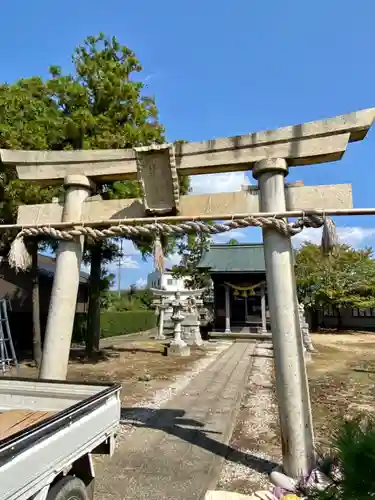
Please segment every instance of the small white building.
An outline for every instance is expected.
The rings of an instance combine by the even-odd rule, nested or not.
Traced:
[[[162,275],[159,271],[154,271],[148,274],[147,281],[147,289],[154,288],[163,288],[168,291],[179,291],[186,290],[185,282],[186,278],[178,278],[173,275],[172,271],[167,269]]]

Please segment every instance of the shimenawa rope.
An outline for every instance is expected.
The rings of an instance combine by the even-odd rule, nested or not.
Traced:
[[[114,222],[112,226],[104,229],[98,229],[87,225],[77,226],[71,229],[60,230],[50,226],[35,226],[22,229],[17,235],[11,246],[8,258],[10,266],[20,271],[29,268],[31,264],[31,259],[23,239],[38,236],[48,236],[58,240],[73,241],[80,236],[85,236],[91,239],[96,240],[122,236],[129,239],[133,239],[139,236],[152,236],[154,240],[154,258],[156,268],[162,271],[164,267],[164,261],[160,235],[164,234],[168,236],[192,233],[218,234],[240,228],[253,227],[260,227],[264,229],[273,229],[287,237],[293,236],[300,233],[304,227],[315,228],[323,227],[322,238],[322,247],[325,252],[329,252],[337,242],[336,229],[334,221],[324,216],[309,215],[299,218],[294,222],[290,222],[272,217],[255,217],[251,216],[222,223],[207,224],[201,221],[193,221],[171,224],[154,222],[138,226],[122,224],[118,225]]]

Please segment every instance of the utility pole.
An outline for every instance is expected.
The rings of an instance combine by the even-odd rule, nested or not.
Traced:
[[[121,295],[121,267],[123,255],[123,240],[121,237],[120,244],[120,254],[118,260],[118,296],[120,299]]]

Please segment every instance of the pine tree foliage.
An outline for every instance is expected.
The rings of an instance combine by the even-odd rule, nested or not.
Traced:
[[[331,440],[331,449],[322,471],[331,479],[331,485],[325,491],[311,490],[308,494],[308,500],[367,500],[375,497],[375,419],[366,415],[342,422],[334,433]]]

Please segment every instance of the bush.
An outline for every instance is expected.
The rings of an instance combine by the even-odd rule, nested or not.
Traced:
[[[365,500],[375,497],[375,421],[373,417],[368,415],[360,415],[353,419],[341,422],[331,437],[331,451],[322,461],[321,470],[331,481],[330,485],[323,491],[316,488],[309,490],[306,498],[310,500]]]
[[[127,311],[123,312],[111,311],[105,311],[101,313],[101,337],[103,338],[121,335],[136,333],[148,330],[156,327],[157,321],[157,317],[153,311],[145,310],[138,311]],[[87,314],[76,314],[73,333],[73,342],[79,344],[84,343],[86,338],[87,328]]]
[[[145,331],[156,327],[157,321],[157,317],[153,311],[137,311],[115,312],[106,311],[101,314],[101,334],[102,338],[135,333]]]

